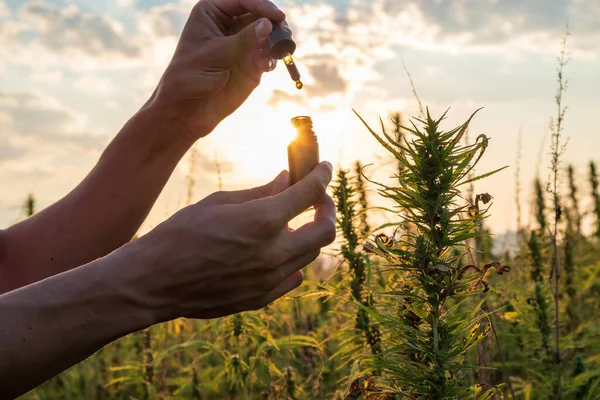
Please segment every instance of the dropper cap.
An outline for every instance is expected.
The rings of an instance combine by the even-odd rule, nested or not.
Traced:
[[[293,40],[291,36],[291,32],[288,27],[282,26],[272,21],[273,28],[272,33],[267,37],[270,53],[273,59],[279,60],[283,59],[287,55],[293,55],[296,49],[296,44]]]

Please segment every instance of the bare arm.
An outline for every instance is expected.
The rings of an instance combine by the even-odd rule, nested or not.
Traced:
[[[113,253],[105,258],[0,296],[0,384],[0,399],[13,399],[24,393],[91,355],[105,345],[118,338],[149,326],[156,322],[152,314],[135,301],[133,274],[135,269],[120,255]]]
[[[81,184],[64,198],[31,218],[4,231],[1,243],[4,255],[0,263],[0,294],[84,264],[109,253],[130,240],[146,217],[173,170],[191,144],[178,137],[177,126],[157,107],[150,105],[135,115],[125,126],[104,152],[96,166]]]
[[[0,294],[87,263],[110,252],[129,241],[144,220],[179,160],[196,140],[209,134],[216,125],[240,106],[260,82],[262,74],[274,68],[273,60],[263,50],[266,46],[266,39],[273,28],[269,20],[282,22],[286,15],[271,3],[263,0],[202,0],[193,8],[172,60],[149,103],[129,121],[105,151],[95,168],[80,185],[63,199],[35,216],[0,233]]]

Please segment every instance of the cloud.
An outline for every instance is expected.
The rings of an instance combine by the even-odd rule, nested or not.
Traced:
[[[332,93],[345,92],[347,86],[347,82],[340,74],[340,68],[329,63],[321,63],[319,64],[309,66],[309,71],[315,82],[315,83],[306,88],[310,95],[315,96],[325,96]]]
[[[75,81],[73,85],[79,92],[83,92],[87,94],[100,95],[105,95],[118,92],[118,88],[116,84],[111,81],[107,79],[92,75],[82,75]]]
[[[121,7],[127,7],[132,6],[135,2],[135,0],[116,0],[117,4]]]
[[[368,58],[384,58],[398,48],[407,47],[422,51],[441,53],[468,53],[501,54],[507,56],[530,52],[553,54],[569,20],[573,34],[571,41],[571,49],[580,56],[600,57],[600,49],[597,44],[600,40],[600,3],[596,0],[550,0],[543,2],[536,0],[375,0],[371,1],[357,0],[338,8],[325,4],[307,4],[291,7],[288,13],[293,25],[299,26],[297,37],[304,43],[306,38],[330,54],[360,50],[363,59],[368,65]],[[302,29],[309,26],[311,30]]]
[[[393,14],[403,11],[408,5],[417,5],[423,12],[427,21],[440,26],[443,34],[463,32],[467,30],[478,33],[473,36],[473,42],[496,42],[501,41],[512,35],[538,31],[561,32],[569,18],[576,17],[577,24],[582,32],[591,33],[598,33],[598,20],[600,16],[600,7],[595,0],[547,0],[543,2],[535,0],[509,0],[499,1],[495,0],[479,1],[457,0],[444,1],[430,0],[415,0],[400,2],[393,0],[384,0],[385,10]]]
[[[165,5],[153,7],[146,12],[139,15],[138,20],[138,25],[139,31],[145,35],[149,35],[155,38],[163,38],[167,37],[178,38],[181,33],[186,21],[188,17],[189,9],[178,4],[165,4]]]
[[[440,57],[463,54],[469,57],[480,57],[475,62],[497,65],[499,57],[507,62],[531,58],[533,54],[554,59],[568,18],[575,34],[569,38],[569,49],[581,59],[600,57],[600,24],[600,3],[596,0],[551,0],[544,4],[533,0],[406,0],[356,0],[342,5],[305,3],[298,1],[285,9],[299,44],[295,57],[304,76],[305,88],[302,99],[306,104],[315,105],[314,98],[323,98],[320,108],[337,107],[355,103],[358,98],[368,102],[370,88],[382,86],[397,70],[404,76],[400,60],[403,55],[418,53],[420,58],[431,59],[432,65],[438,65]],[[277,93],[270,96],[269,105],[275,107],[278,102],[299,101]]]
[[[272,107],[276,108],[279,103],[284,102],[289,102],[301,104],[305,104],[304,100],[302,96],[289,94],[289,93],[278,89],[274,89],[266,104]]]
[[[326,4],[302,4],[286,8],[296,40],[299,45],[294,56],[302,73],[306,89],[301,92],[303,102],[322,111],[350,105],[354,102],[354,98],[368,84],[381,78],[376,68],[378,62],[394,55],[391,50],[392,42],[384,40],[386,36],[381,30],[376,20],[370,18],[368,12],[358,12],[358,8],[354,6],[347,7],[343,14],[336,7]],[[286,101],[290,99],[275,93],[270,99],[269,105],[273,106],[278,101]],[[299,103],[298,99],[292,99]]]
[[[565,26],[569,20],[577,36],[573,44],[582,51],[597,52],[598,48],[597,43],[600,36],[600,4],[595,0],[547,0],[543,2],[536,0],[480,0],[476,1],[462,0],[411,0],[407,1],[383,0],[383,10],[391,19],[416,10],[420,17],[413,22],[420,22],[437,28],[433,41],[440,42],[458,41],[462,47],[489,47],[509,44],[515,50],[532,49],[554,51],[556,40],[565,32]]]
[[[72,126],[75,121],[75,116],[66,109],[62,107],[54,100],[40,93],[30,92],[4,93],[0,92],[0,104],[8,117],[7,126],[10,133],[26,136],[55,136],[61,132],[72,131]]]
[[[16,146],[12,144],[10,140],[6,137],[0,136],[0,163],[5,161],[19,158],[26,153],[23,149]]]
[[[44,46],[55,52],[65,54],[83,54],[102,58],[111,57],[134,58],[140,56],[140,49],[135,40],[126,34],[122,25],[112,19],[100,15],[85,13],[73,4],[63,8],[40,1],[29,1],[20,11],[21,18],[32,25],[32,31],[36,36],[36,40]]]
[[[2,112],[0,119],[3,130],[3,136],[29,145],[54,147],[58,148],[66,146],[74,147],[80,150],[99,151],[105,147],[109,140],[108,136],[86,133],[85,119],[69,109],[61,105],[56,99],[37,92],[30,91],[26,92],[7,93],[0,92],[0,108]],[[16,152],[14,148],[6,155],[21,156],[26,152]]]

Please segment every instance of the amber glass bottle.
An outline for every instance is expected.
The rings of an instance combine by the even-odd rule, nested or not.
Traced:
[[[307,116],[300,116],[292,119],[292,123],[298,132],[296,138],[292,141],[288,147],[288,155],[290,178],[290,184],[292,185],[303,179],[319,162],[319,145],[314,131],[312,130],[313,126],[311,118]]]

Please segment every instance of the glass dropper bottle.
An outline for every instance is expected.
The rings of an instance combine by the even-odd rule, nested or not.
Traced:
[[[296,129],[296,138],[288,145],[288,156],[290,179],[290,184],[293,185],[301,180],[312,171],[312,169],[318,165],[319,161],[319,145],[313,127],[313,122],[310,116],[298,116],[291,120],[292,124]]]
[[[272,21],[273,30],[268,38],[269,50],[272,57],[277,60],[283,60],[290,76],[295,81],[297,89],[303,89],[303,84],[301,81],[301,76],[299,71],[292,56],[296,49],[296,45],[292,38],[292,32],[288,25],[285,21],[280,25]]]

